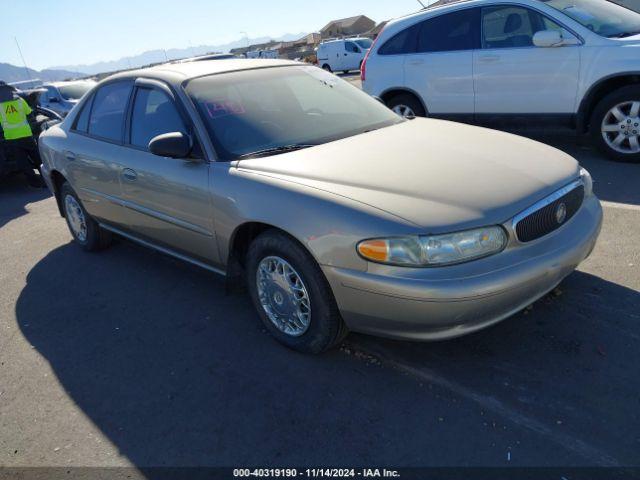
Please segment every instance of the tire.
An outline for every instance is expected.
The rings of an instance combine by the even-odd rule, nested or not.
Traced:
[[[621,162],[640,163],[640,148],[633,150],[632,140],[634,136],[636,141],[640,142],[640,112],[634,116],[630,116],[636,113],[632,110],[634,102],[640,109],[640,85],[631,85],[617,90],[608,95],[599,102],[592,115],[590,123],[590,134],[593,144],[612,160]],[[603,126],[605,122],[612,128],[620,127],[620,132],[608,132],[609,143],[604,137]],[[615,125],[619,120],[611,113],[615,106],[622,106],[621,111],[626,119],[620,119],[619,125]],[[628,137],[623,141],[618,150],[609,144],[619,137]],[[624,135],[628,131],[629,135]]]
[[[427,117],[426,112],[420,101],[412,94],[403,93],[394,96],[386,103],[389,108],[405,118],[422,117]],[[412,112],[414,115],[407,115],[401,112],[403,111]]]
[[[318,354],[333,348],[344,340],[348,332],[339,312],[333,293],[322,271],[311,255],[299,244],[284,233],[274,230],[269,230],[256,238],[250,245],[246,260],[247,284],[252,301],[264,325],[273,337],[288,348],[304,353]],[[298,277],[308,299],[309,320],[306,329],[295,334],[285,332],[282,328],[276,326],[276,321],[271,319],[261,301],[260,290],[263,294],[263,298],[268,298],[272,306],[277,307],[276,301],[280,300],[286,309],[287,305],[294,305],[286,300],[287,294],[277,286],[272,289],[266,287],[275,283],[268,283],[259,287],[258,274],[261,266],[280,264],[283,260],[291,268],[289,272]],[[285,293],[278,298],[279,291]],[[260,270],[261,274],[266,270]]]
[[[98,224],[86,211],[77,195],[68,183],[65,182],[62,186],[60,192],[61,203],[66,221],[69,229],[76,243],[82,247],[82,249],[88,252],[93,252],[101,250],[109,246],[112,240],[111,233],[101,228]],[[78,219],[78,213],[81,213],[85,226],[84,233],[78,233],[78,227],[74,225],[73,219]],[[81,212],[72,212],[68,210],[74,208],[79,208]]]
[[[345,75],[347,75],[351,72],[348,70],[347,70],[343,71],[344,76]]]
[[[322,67],[322,69],[331,73],[332,73],[332,70],[329,64],[324,64]]]

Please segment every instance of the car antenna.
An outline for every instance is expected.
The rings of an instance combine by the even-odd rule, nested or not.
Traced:
[[[426,9],[427,8],[421,0],[417,0],[423,8],[424,9]]]

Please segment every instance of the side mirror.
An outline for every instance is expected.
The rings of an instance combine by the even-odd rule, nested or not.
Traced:
[[[533,44],[537,47],[541,47],[545,48],[562,46],[564,44],[562,35],[559,31],[555,30],[544,30],[536,33],[533,38]]]
[[[154,137],[150,142],[148,146],[151,153],[158,156],[174,158],[185,158],[189,156],[191,149],[191,142],[188,136],[181,132],[171,132]]]

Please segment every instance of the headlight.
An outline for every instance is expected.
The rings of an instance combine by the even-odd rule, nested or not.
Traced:
[[[503,228],[496,226],[483,228],[450,234],[430,236],[413,236],[368,240],[358,243],[357,250],[361,257],[373,262],[402,266],[422,267],[450,265],[465,262],[495,254],[503,250],[507,243],[507,236]]]
[[[585,197],[587,197],[593,194],[593,180],[590,174],[586,169],[582,168],[581,168],[580,172],[580,176],[582,181],[584,185],[585,193]]]

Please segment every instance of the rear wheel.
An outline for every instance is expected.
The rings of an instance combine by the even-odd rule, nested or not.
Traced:
[[[322,67],[323,70],[330,72],[332,72],[332,70],[329,64],[324,64]]]
[[[251,297],[261,319],[267,329],[279,342],[292,349],[305,353],[319,354],[337,345],[344,339],[348,332],[339,312],[330,287],[323,273],[311,255],[299,244],[283,233],[273,230],[262,234],[251,244],[247,257],[247,281]]]
[[[395,95],[386,103],[389,108],[402,117],[406,118],[425,117],[426,115],[426,111],[418,99],[413,95],[404,92],[403,94]]]
[[[111,242],[111,234],[100,227],[96,221],[88,214],[82,205],[81,201],[68,183],[64,183],[61,188],[60,194],[65,218],[69,229],[75,241],[86,251],[97,251],[106,248]]]
[[[591,137],[596,146],[613,160],[624,162],[640,163],[640,86],[632,85],[620,89],[606,96],[597,106],[591,119]]]

